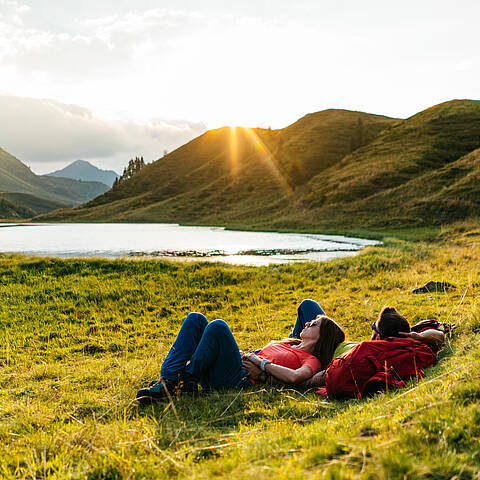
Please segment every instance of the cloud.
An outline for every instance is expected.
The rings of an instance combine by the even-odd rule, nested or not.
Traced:
[[[110,121],[98,118],[89,110],[80,106],[64,104],[53,100],[0,95],[0,146],[31,166],[34,171],[45,173],[53,166],[60,167],[76,159],[94,160],[97,165],[121,170],[132,156],[143,155],[147,161],[155,160],[162,156],[164,150],[172,150],[201,134],[206,130],[205,124],[180,120],[154,119],[147,122],[123,121]]]
[[[334,107],[368,111],[395,116],[408,116],[426,106],[452,98],[479,97],[478,77],[480,70],[477,48],[478,1],[466,0],[455,6],[445,0],[405,1],[394,5],[380,0],[331,2],[278,0],[246,0],[241,2],[174,0],[83,0],[79,3],[60,0],[0,0],[0,91],[24,97],[57,99],[61,102],[89,106],[98,118],[184,118],[207,121],[210,126],[234,125],[282,127],[308,112]],[[163,123],[147,120],[139,129],[157,132]],[[168,139],[185,127],[175,125]],[[136,131],[139,124],[134,122],[128,131]]]
[[[0,65],[13,68],[20,74],[36,75],[40,73],[57,81],[74,82],[79,79],[92,79],[106,76],[111,77],[128,74],[136,63],[136,58],[146,52],[160,54],[164,50],[171,48],[174,39],[192,30],[205,26],[205,18],[199,14],[161,9],[152,9],[141,12],[130,12],[89,19],[77,19],[77,32],[32,27],[24,18],[30,8],[12,0],[0,0],[0,35]]]

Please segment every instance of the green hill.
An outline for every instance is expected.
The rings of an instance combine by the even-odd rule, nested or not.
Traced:
[[[282,209],[288,208],[305,184],[316,175],[333,166],[348,154],[371,141],[384,129],[396,123],[397,119],[363,113],[340,110],[327,110],[306,116],[290,126],[280,130],[233,128],[226,127],[208,132],[146,167],[129,181],[87,204],[72,210],[61,212],[46,218],[58,220],[63,219],[121,221],[180,221],[185,222],[238,221],[242,222],[265,215],[272,215]]]
[[[29,194],[16,192],[0,192],[0,198],[4,203],[6,205],[11,205],[12,210],[11,215],[2,215],[0,212],[0,218],[30,218],[34,216],[51,212],[54,210],[69,207],[64,203],[62,203],[44,199]],[[6,210],[5,213],[9,213]]]
[[[346,228],[440,224],[478,215],[478,165],[480,141],[480,101],[454,100],[430,108],[403,121],[357,112],[330,110],[305,116],[294,124],[281,130],[226,128],[210,131],[145,168],[131,179],[89,203],[71,210],[64,210],[44,218],[53,220],[108,221],[160,221],[272,228]]]
[[[334,168],[330,168],[311,181],[305,199],[312,221],[329,225],[336,223],[367,226],[390,225],[437,224],[463,219],[479,213],[475,195],[479,154],[474,152],[480,145],[480,101],[456,100],[432,107],[402,122],[383,132],[371,144],[348,155]]]
[[[99,182],[87,182],[70,179],[36,175],[25,165],[19,160],[4,150],[0,149],[0,191],[24,193],[32,195],[41,199],[59,203],[63,205],[77,205],[87,201],[105,192],[109,187]]]
[[[20,205],[6,198],[2,195],[0,195],[0,219],[13,219],[17,220],[21,219],[30,218],[38,214],[37,212],[23,205]]]

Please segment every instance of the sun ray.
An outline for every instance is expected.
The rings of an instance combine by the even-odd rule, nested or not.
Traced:
[[[252,128],[243,128],[254,144],[258,151],[262,154],[262,158],[273,173],[274,177],[280,185],[290,201],[294,204],[299,204],[292,188],[282,173],[280,165],[278,161],[265,144],[254,131]]]
[[[238,176],[238,172],[239,168],[238,161],[239,154],[238,150],[238,146],[237,127],[230,127],[230,160],[231,174],[234,180],[236,180]]]

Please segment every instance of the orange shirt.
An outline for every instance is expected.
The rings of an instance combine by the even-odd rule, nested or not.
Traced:
[[[312,370],[312,374],[314,374],[321,370],[321,363],[315,356],[308,352],[294,347],[291,345],[283,343],[275,343],[267,345],[257,354],[261,358],[269,359],[273,364],[275,364],[290,368],[295,370],[305,365],[307,365]]]

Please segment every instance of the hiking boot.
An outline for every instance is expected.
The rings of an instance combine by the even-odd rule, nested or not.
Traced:
[[[197,394],[198,392],[198,383],[194,381],[191,380],[181,379],[179,385],[180,392],[185,393]]]
[[[182,372],[182,373],[179,380],[179,384],[181,392],[186,392],[196,394],[198,393],[198,382],[196,378],[191,374],[187,372]]]
[[[141,403],[146,404],[165,399],[167,399],[172,396],[180,394],[182,392],[186,392],[194,394],[198,393],[198,385],[194,380],[188,379],[180,379],[180,381],[162,380],[152,381],[147,388],[140,389],[137,393],[136,398]]]
[[[168,398],[169,396],[176,395],[179,391],[179,382],[175,381],[159,380],[150,383],[149,387],[141,389],[137,392],[136,398],[140,403],[147,404],[156,401]]]

